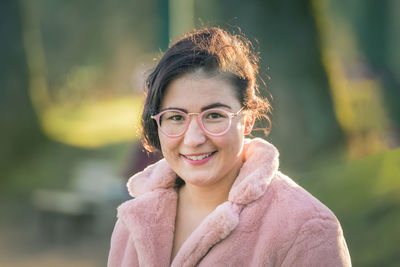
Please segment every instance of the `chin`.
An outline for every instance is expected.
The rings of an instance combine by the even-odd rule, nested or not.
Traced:
[[[209,173],[205,173],[207,174],[192,175],[194,174],[185,177],[184,175],[184,178],[180,177],[185,181],[185,183],[197,186],[206,186],[211,185],[217,182],[218,180],[219,179],[212,175],[211,174],[211,177]]]

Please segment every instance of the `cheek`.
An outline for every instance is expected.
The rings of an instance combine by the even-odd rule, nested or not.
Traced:
[[[177,149],[178,149],[179,138],[170,138],[165,136],[161,133],[159,133],[159,137],[161,149],[162,153],[165,158],[170,158],[171,156],[171,155],[175,154],[176,150]]]
[[[239,123],[233,127],[231,129],[227,134],[223,136],[218,138],[214,138],[213,143],[217,146],[224,149],[227,153],[233,156],[234,154],[235,156],[238,151],[236,150],[240,150],[240,145],[243,141],[244,137],[243,130],[243,125]]]
[[[241,140],[242,139],[244,138],[244,134],[245,126],[244,120],[240,120],[242,121],[237,122],[237,124],[233,125],[232,130],[232,138]]]
[[[230,141],[230,145],[232,150],[234,150],[231,152],[241,153],[241,148],[244,141],[245,136],[244,135],[244,125],[243,123],[239,123],[236,125],[237,126],[232,128],[231,136]]]

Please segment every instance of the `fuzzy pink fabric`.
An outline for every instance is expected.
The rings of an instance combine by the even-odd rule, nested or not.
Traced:
[[[351,266],[350,257],[340,224],[332,212],[325,206],[286,176],[278,171],[278,152],[274,146],[263,140],[258,138],[251,140],[247,140],[244,147],[245,161],[235,182],[231,189],[228,201],[218,206],[186,240],[171,263],[171,258],[177,203],[177,193],[174,186],[176,176],[164,159],[132,177],[128,183],[129,193],[136,198],[123,203],[118,209],[118,219],[112,237],[108,263],[108,267],[131,266],[281,266]]]

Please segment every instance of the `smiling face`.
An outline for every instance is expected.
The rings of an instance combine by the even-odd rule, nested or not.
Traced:
[[[232,123],[229,129],[224,135],[218,136],[212,136],[205,133],[198,124],[197,120],[193,117],[184,135],[172,138],[165,135],[159,130],[158,133],[162,152],[172,169],[188,184],[199,186],[207,186],[222,182],[232,184],[238,173],[242,164],[242,153],[246,122],[245,117],[242,113],[240,115],[232,118]],[[205,109],[211,107],[220,108],[230,112],[235,113],[241,109],[241,104],[237,98],[235,93],[235,89],[231,83],[217,75],[211,76],[198,72],[187,74],[172,81],[167,88],[166,93],[161,104],[161,110],[174,109],[184,110],[188,113],[200,113]]]

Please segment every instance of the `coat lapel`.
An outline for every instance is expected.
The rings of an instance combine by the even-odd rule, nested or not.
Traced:
[[[229,201],[223,203],[219,206],[208,216],[204,220],[200,225],[188,238],[184,243],[173,261],[171,266],[196,266],[201,260],[215,244],[226,238],[238,225],[240,213],[243,207],[261,197],[265,192],[274,174],[277,170],[279,165],[278,158],[279,154],[274,146],[263,140],[257,138],[252,140],[246,140],[246,145],[244,151],[245,162],[229,194]]]
[[[217,207],[211,214],[206,217],[200,225],[188,238],[184,243],[177,254],[172,263],[171,266],[175,267],[186,266],[196,266],[200,261],[215,244],[224,239],[235,229],[239,222],[239,215],[242,207],[230,202],[225,202]]]
[[[169,266],[170,259],[174,235],[175,220],[177,201],[177,192],[173,189],[158,189],[144,194],[136,199],[128,201],[121,205],[118,209],[118,216],[123,222],[129,230],[131,238],[137,251],[139,266]]]

